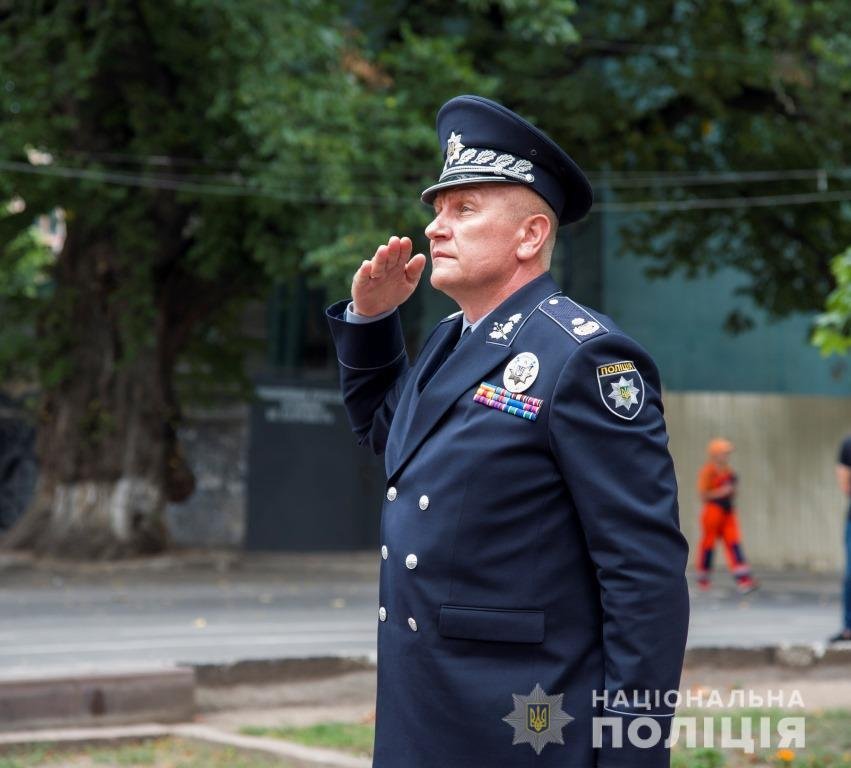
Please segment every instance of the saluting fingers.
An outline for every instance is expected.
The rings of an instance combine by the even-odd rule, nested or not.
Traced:
[[[393,270],[397,265],[399,261],[400,249],[400,241],[398,237],[394,235],[389,238],[386,248],[387,248],[386,270],[389,271]]]
[[[412,257],[405,265],[405,274],[409,283],[416,284],[420,278],[427,262],[425,255],[420,253]]]
[[[360,266],[355,272],[353,280],[354,284],[361,285],[368,282],[371,276],[372,262],[369,260],[364,260]]]
[[[380,245],[377,249],[372,261],[371,276],[374,280],[383,277],[386,271],[388,258],[388,245]]]
[[[408,237],[402,237],[399,242],[400,244],[399,262],[403,265],[407,265],[411,257],[413,246],[411,239]]]

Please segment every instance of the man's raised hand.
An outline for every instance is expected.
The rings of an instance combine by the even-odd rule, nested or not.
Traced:
[[[352,284],[353,309],[357,314],[365,316],[374,316],[393,309],[408,299],[418,284],[426,263],[426,257],[420,253],[411,257],[412,241],[407,237],[391,236],[386,245],[379,246],[371,260],[365,260],[355,273]]]

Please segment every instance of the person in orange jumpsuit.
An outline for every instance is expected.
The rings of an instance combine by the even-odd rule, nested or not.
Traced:
[[[702,533],[697,566],[699,587],[704,590],[710,587],[713,554],[716,540],[720,538],[724,542],[728,565],[735,579],[738,590],[744,594],[758,588],[743,554],[735,503],[737,477],[730,465],[730,456],[734,448],[731,442],[722,438],[714,438],[707,446],[708,460],[700,470],[697,487],[703,504],[701,519]]]

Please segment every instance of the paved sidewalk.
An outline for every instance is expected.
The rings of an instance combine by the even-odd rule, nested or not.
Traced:
[[[77,564],[37,562],[15,555],[0,555],[0,679],[70,672],[168,666],[175,664],[223,664],[246,660],[342,655],[375,658],[378,554],[374,552],[293,554],[193,553],[113,564]],[[757,593],[741,598],[723,573],[710,593],[693,592],[689,644],[690,648],[821,643],[839,627],[840,575],[757,571],[763,586]]]

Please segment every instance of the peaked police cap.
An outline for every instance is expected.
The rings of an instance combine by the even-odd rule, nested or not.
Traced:
[[[475,95],[463,95],[454,98],[443,105],[437,115],[437,134],[445,155],[445,163],[439,181],[422,192],[421,198],[424,203],[431,204],[440,190],[461,185],[488,183],[519,183],[528,185],[547,202],[557,215],[561,225],[582,219],[591,207],[593,199],[590,183],[580,168],[563,149],[534,125],[497,102]]]

